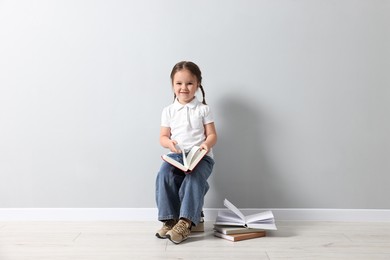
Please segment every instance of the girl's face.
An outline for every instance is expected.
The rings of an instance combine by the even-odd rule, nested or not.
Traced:
[[[199,86],[198,80],[197,80],[196,76],[192,74],[189,70],[183,69],[181,70],[176,72],[173,78],[173,89],[176,96],[181,104],[186,104],[192,101]]]

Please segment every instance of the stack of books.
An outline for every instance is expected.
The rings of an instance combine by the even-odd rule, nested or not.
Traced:
[[[271,211],[267,211],[245,216],[239,209],[226,199],[225,198],[224,203],[228,210],[219,211],[217,218],[214,225],[214,235],[217,237],[223,238],[234,242],[253,238],[257,238],[266,236],[266,230],[277,230],[275,223],[273,214]]]
[[[226,226],[222,225],[214,225],[214,235],[217,237],[223,238],[234,242],[244,240],[255,238],[263,237],[266,236],[266,230],[248,228],[242,227]]]

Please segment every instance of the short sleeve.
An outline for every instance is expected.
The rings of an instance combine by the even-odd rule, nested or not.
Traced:
[[[203,107],[204,111],[202,112],[204,112],[203,119],[203,124],[205,125],[211,123],[215,122],[214,121],[214,117],[212,112],[209,106],[207,105]]]

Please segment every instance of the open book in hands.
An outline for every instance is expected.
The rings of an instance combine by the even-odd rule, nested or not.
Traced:
[[[225,198],[224,205],[231,211],[219,211],[216,220],[215,225],[239,226],[248,228],[273,230],[277,230],[275,223],[273,214],[271,211],[267,211],[246,216],[235,206]]]
[[[203,149],[198,146],[194,146],[188,153],[186,156],[186,154],[183,147],[180,145],[178,145],[182,153],[183,159],[183,163],[180,162],[172,158],[167,155],[162,155],[162,159],[165,161],[187,173],[191,172],[200,161],[207,153],[207,150]]]

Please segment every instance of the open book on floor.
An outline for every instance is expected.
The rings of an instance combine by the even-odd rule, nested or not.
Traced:
[[[223,203],[230,211],[222,210],[218,211],[218,214],[214,225],[219,225],[236,226],[250,228],[270,230],[277,230],[275,223],[273,213],[270,211],[266,211],[246,216],[235,206],[230,202],[226,198]]]
[[[167,155],[162,155],[162,159],[167,162],[176,167],[187,173],[191,172],[195,167],[207,153],[208,152],[204,149],[200,148],[199,146],[195,146],[189,151],[187,155],[184,151],[183,147],[179,144],[178,146],[182,152],[183,158],[183,163],[180,162],[172,158]]]

